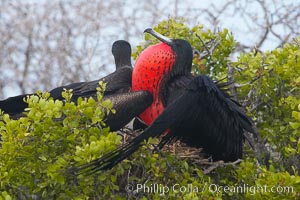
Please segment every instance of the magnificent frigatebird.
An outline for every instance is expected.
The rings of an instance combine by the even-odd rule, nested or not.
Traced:
[[[62,100],[64,98],[60,95],[64,89],[73,89],[72,101],[76,103],[79,97],[96,97],[97,89],[95,88],[99,87],[99,81],[106,83],[106,89],[104,92],[104,99],[108,99],[112,101],[113,107],[116,111],[117,114],[111,114],[107,116],[106,123],[110,127],[112,131],[118,130],[124,126],[151,104],[152,100],[152,96],[149,92],[145,91],[130,92],[131,88],[132,77],[131,54],[131,46],[127,41],[121,40],[113,42],[112,49],[112,53],[115,60],[116,70],[112,73],[101,79],[89,82],[82,82],[61,86],[50,91],[50,96],[54,99]],[[0,101],[0,109],[14,118],[18,118],[28,105],[24,100],[25,97],[33,94],[24,94],[17,96],[8,98],[8,99]]]
[[[153,95],[153,103],[139,116],[149,127],[145,129],[142,133],[129,142],[113,151],[109,152],[100,158],[81,166],[75,169],[85,172],[93,173],[102,170],[106,170],[111,168],[132,154],[141,146],[143,141],[151,137],[157,137],[164,135],[158,145],[161,148],[170,141],[179,140],[192,147],[202,148],[215,160],[233,161],[242,157],[244,136],[243,131],[253,132],[251,119],[242,111],[238,103],[232,100],[228,94],[220,88],[221,86],[217,84],[208,77],[204,75],[195,77],[191,74],[193,54],[192,47],[186,40],[178,39],[170,39],[158,33],[151,29],[147,29],[143,32],[149,33],[161,41],[160,43],[146,48],[138,57],[135,64],[132,77],[132,91],[136,91],[147,90]]]

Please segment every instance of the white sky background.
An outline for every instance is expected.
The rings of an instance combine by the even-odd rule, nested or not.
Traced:
[[[91,60],[87,65],[88,77],[80,78],[83,80],[93,80],[98,79],[110,72],[114,71],[113,58],[110,52],[113,41],[120,39],[125,39],[129,41],[133,48],[143,41],[143,29],[154,26],[162,20],[175,16],[183,16],[191,26],[198,24],[204,24],[204,27],[208,29],[221,28],[227,28],[232,32],[234,37],[237,42],[241,42],[251,47],[256,46],[258,36],[262,34],[261,27],[258,27],[249,20],[245,13],[253,13],[253,15],[263,26],[264,22],[264,17],[261,6],[255,0],[243,0],[237,1],[244,10],[240,10],[228,9],[226,13],[220,15],[219,19],[218,27],[213,27],[207,17],[207,14],[200,12],[200,9],[206,8],[210,10],[214,7],[218,10],[222,10],[222,7],[230,0],[187,0],[183,1],[161,0],[153,0],[154,4],[149,4],[145,1],[127,0],[125,1],[117,0],[111,1],[102,1],[107,5],[114,1],[120,8],[117,14],[129,19],[139,19],[134,22],[134,28],[129,26],[125,27],[124,23],[114,21],[106,26],[101,27],[101,32],[99,36],[99,41],[90,40],[89,42],[94,44],[99,43],[95,52],[95,59]],[[4,87],[4,98],[11,96],[20,94],[21,92],[14,82],[16,77],[13,73],[10,77],[9,69],[1,72],[11,79]],[[274,37],[270,37],[260,49],[264,51],[273,49],[278,46],[278,40]],[[65,83],[64,78],[61,74],[52,75],[52,85],[47,88],[48,90]],[[269,11],[277,10],[280,12],[285,9],[277,8],[276,0],[266,0]],[[117,13],[111,13],[108,9],[106,13],[96,13],[95,16],[99,17],[99,21],[104,20]],[[289,4],[289,6],[299,6],[300,0],[288,0],[280,2],[283,4]],[[47,4],[48,0],[24,0],[21,2],[36,3],[42,5]],[[289,31],[280,26],[273,28],[279,34],[284,34]],[[99,71],[99,68],[95,70],[96,66],[106,66],[106,71]],[[40,76],[32,75],[30,80],[38,81]],[[74,44],[79,48],[82,42],[79,38]],[[68,14],[76,21],[76,16],[70,11]],[[99,60],[99,55],[104,53],[105,60]],[[9,0],[0,0],[0,5],[4,2],[9,2]],[[273,15],[270,20],[276,20],[276,15]],[[152,15],[158,16],[154,22]],[[35,86],[34,89],[46,89]],[[126,33],[122,32],[125,28],[128,32]],[[80,1],[73,0],[74,4]],[[174,1],[178,3],[176,8]],[[140,30],[138,34],[134,31]],[[93,1],[86,1],[92,4]],[[214,15],[219,13],[214,11]],[[0,22],[4,19],[0,17]],[[0,74],[0,79],[4,78]],[[25,92],[35,92],[31,90]],[[55,0],[52,2],[60,2]],[[41,5],[41,13],[43,9]],[[298,18],[298,26],[300,21]],[[1,17],[1,9],[0,14]]]
[[[244,10],[234,10],[231,6],[231,9],[228,9],[226,13],[220,15],[219,25],[218,28],[227,28],[232,32],[234,37],[236,41],[244,43],[254,48],[255,43],[257,42],[258,34],[262,34],[259,30],[260,27],[252,23],[248,16],[244,12],[251,13],[254,18],[264,27],[265,23],[264,14],[262,8],[257,1],[253,0],[241,0],[243,1],[236,0],[237,4],[241,7],[246,9]],[[197,12],[197,10],[203,8],[210,9],[212,5],[218,9],[220,9],[231,0],[213,0],[209,1],[203,0],[194,0],[189,4],[184,4],[192,9],[191,12]],[[297,6],[299,7],[300,0],[292,0],[280,1],[279,0],[280,4],[276,5],[276,1],[272,0],[260,0],[266,3],[268,9],[272,12],[276,10],[280,13],[285,11],[284,8],[280,8],[281,5],[291,6],[289,7]],[[272,50],[278,46],[278,40],[274,36],[267,40],[261,48],[262,51]],[[207,21],[205,17],[199,13],[196,23],[201,23],[207,26],[204,27],[213,28]],[[278,34],[287,34],[288,30],[279,25],[274,28]],[[277,20],[278,16],[274,15],[270,17],[269,16],[269,20]],[[298,27],[300,24],[300,18],[298,18]],[[253,29],[253,30],[249,32],[249,29]],[[180,8],[180,10],[184,8]]]
[[[206,19],[205,15],[199,12],[199,9],[209,9],[213,5],[217,8],[222,8],[230,0],[187,0],[183,1],[178,1],[179,5],[177,8],[177,16],[183,16],[188,22],[192,26],[198,24],[204,24],[206,28],[213,28],[209,22]],[[240,13],[230,8],[226,14],[221,15],[222,19],[223,20],[219,20],[219,26],[216,28],[228,28],[233,34],[236,41],[242,41],[246,43],[250,46],[254,46],[255,37],[257,36],[257,32],[254,31],[252,32],[247,31],[247,27],[254,27],[250,20],[243,16],[242,11]],[[166,19],[170,16],[175,16],[175,5],[170,6],[170,2],[175,2],[172,0],[167,0],[163,1],[159,1],[161,7],[168,7],[169,10],[163,15],[162,14],[161,19]],[[256,15],[258,21],[263,19],[264,15],[257,15],[257,12],[261,9],[259,5],[254,1],[250,0],[248,4],[247,11],[249,12],[253,12],[253,15]],[[276,47],[277,44],[275,39],[267,42],[262,48],[263,51],[270,50]],[[131,15],[133,11],[131,2],[137,2],[134,0],[130,0],[125,4],[128,11],[127,15]],[[140,26],[145,27],[152,26],[152,22],[146,20],[141,22]],[[132,39],[133,46],[141,42],[135,39],[143,40],[142,32],[140,37],[134,38]],[[288,2],[293,2],[296,4],[298,0],[288,0]],[[277,31],[282,32],[286,31],[279,27]],[[187,9],[191,14],[191,16],[186,15]],[[275,9],[270,6],[270,9]],[[241,2],[241,5],[245,2]],[[157,15],[161,15],[159,12]]]

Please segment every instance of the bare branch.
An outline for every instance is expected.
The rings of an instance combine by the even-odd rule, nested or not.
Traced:
[[[200,53],[200,51],[196,49],[194,49],[194,53],[198,54],[200,58],[201,59],[202,59],[208,56],[212,56],[212,54],[215,49],[219,44],[219,38],[216,38],[206,43],[204,43],[204,42],[198,34],[196,34],[196,37],[201,41],[202,45],[205,49],[206,51],[202,53]],[[208,43],[210,46],[209,48],[207,45]]]

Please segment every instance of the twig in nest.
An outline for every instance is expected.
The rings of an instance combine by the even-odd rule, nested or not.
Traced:
[[[131,129],[127,127],[125,127],[121,129],[120,128],[119,132],[123,133],[132,137],[136,137],[137,136],[139,132]]]

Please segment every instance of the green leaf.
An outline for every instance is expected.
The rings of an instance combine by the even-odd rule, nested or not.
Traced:
[[[294,129],[298,129],[300,126],[300,122],[289,122],[290,126]]]
[[[300,112],[296,111],[292,111],[292,115],[296,120],[300,121]]]

